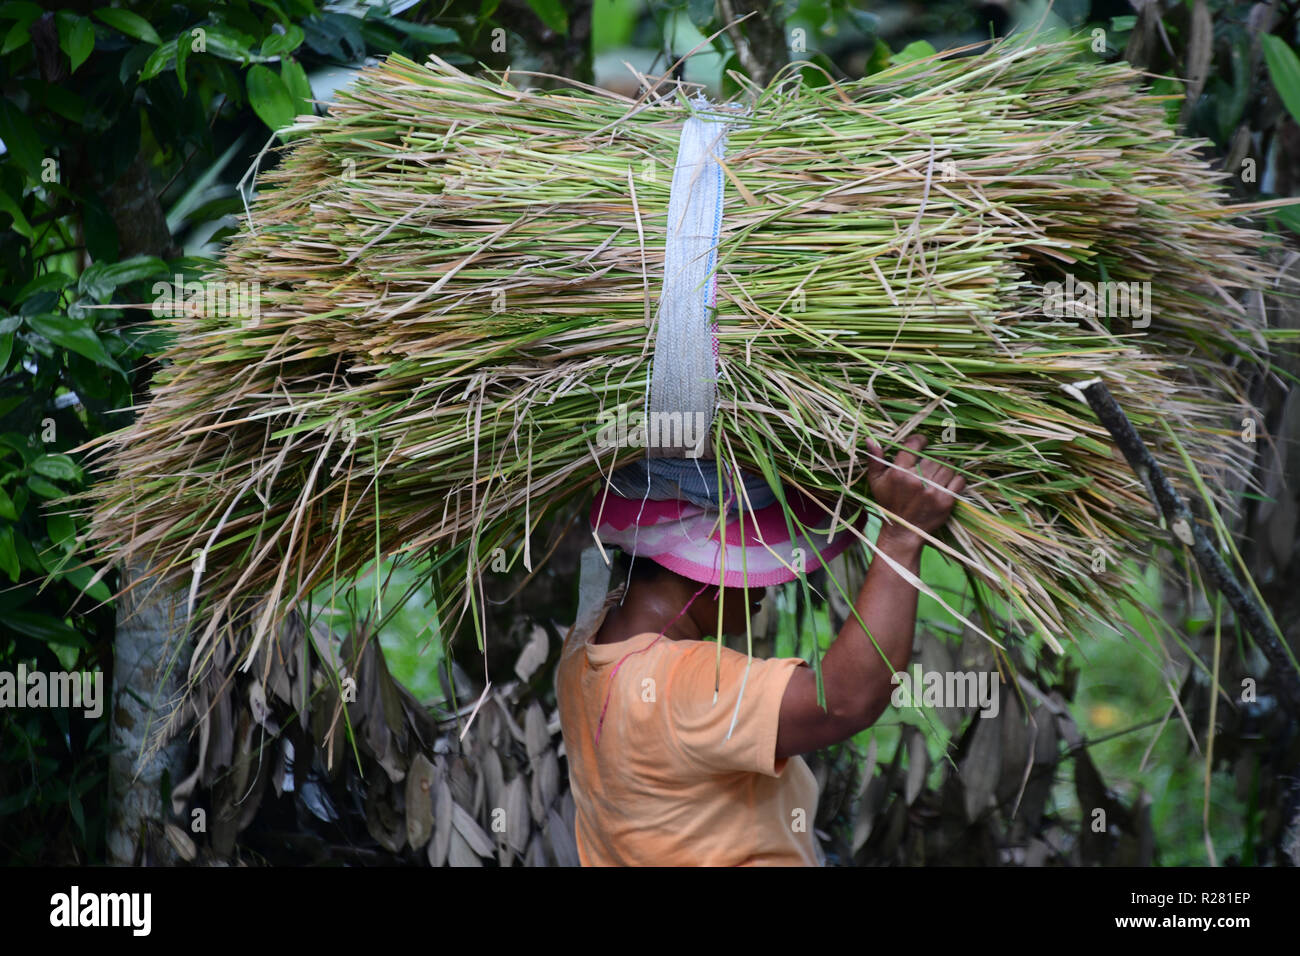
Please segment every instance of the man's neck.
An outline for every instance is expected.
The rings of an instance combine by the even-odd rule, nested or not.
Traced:
[[[617,643],[645,633],[661,634],[669,640],[700,640],[703,632],[689,613],[681,613],[698,589],[697,585],[678,575],[664,572],[651,579],[641,579],[631,582],[622,603],[611,608],[598,632],[592,639],[593,644]]]

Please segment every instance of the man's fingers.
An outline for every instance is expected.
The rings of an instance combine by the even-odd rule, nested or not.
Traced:
[[[868,436],[867,441],[867,451],[869,458],[867,465],[867,478],[869,483],[873,482],[883,475],[888,468],[888,464],[884,457],[884,452],[880,445]]]
[[[906,437],[893,462],[893,467],[919,475],[929,485],[947,490],[955,496],[959,495],[966,485],[965,478],[954,469],[938,461],[921,458],[918,453],[924,450],[928,444],[928,438],[919,432]],[[866,442],[867,450],[870,457],[867,466],[867,479],[873,482],[884,475],[889,466],[885,461],[883,449],[874,439],[867,437]]]
[[[922,475],[940,487],[946,486],[951,480],[955,473],[951,468],[934,461],[927,461],[922,466]]]
[[[894,463],[897,467],[909,471],[914,470],[918,457],[912,452],[922,450],[928,441],[924,435],[917,433],[908,437],[903,443],[904,447],[896,457]]]

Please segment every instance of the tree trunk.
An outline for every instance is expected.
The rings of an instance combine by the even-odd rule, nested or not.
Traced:
[[[189,662],[185,643],[170,639],[183,631],[183,597],[157,591],[149,594],[155,579],[142,577],[137,567],[127,566],[122,579],[136,586],[119,599],[111,714],[110,813],[107,838],[109,862],[116,865],[174,864],[177,853],[163,837],[164,806],[163,783],[166,775],[169,787],[182,778],[188,745],[183,737],[177,737],[155,752],[151,750],[152,739],[184,685]]]
[[[174,627],[183,609],[160,590],[150,595],[154,581],[140,577],[140,569],[129,564],[122,569],[114,652],[114,677],[111,737],[116,749],[110,760],[110,815],[108,833],[108,859],[115,864],[172,862],[175,858],[165,840],[147,838],[162,833],[162,780],[167,773],[175,783],[181,770],[187,744],[182,740],[153,753],[147,740],[170,710],[167,706],[185,680],[189,664],[188,643]],[[114,182],[104,183],[93,156],[83,153],[74,160],[73,174],[77,182],[102,195],[117,232],[120,259],[146,254],[170,259],[180,254],[170,235],[146,156],[141,152]],[[147,394],[148,362],[141,362],[132,371],[135,402],[141,403]]]

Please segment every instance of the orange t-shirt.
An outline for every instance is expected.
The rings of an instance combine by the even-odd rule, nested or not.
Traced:
[[[774,759],[780,708],[786,685],[801,659],[753,659],[746,679],[747,656],[723,647],[720,672],[715,671],[718,649],[715,642],[673,640],[646,633],[615,644],[591,644],[574,629],[566,640],[556,678],[560,718],[576,811],[576,843],[582,865],[821,865],[813,830],[818,794],[815,778],[801,757]],[[743,681],[744,691],[734,729],[727,739]],[[608,694],[608,703],[597,747],[597,725]],[[715,703],[715,673],[721,674]]]

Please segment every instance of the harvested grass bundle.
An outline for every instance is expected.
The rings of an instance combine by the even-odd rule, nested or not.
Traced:
[[[1137,72],[1078,54],[1073,43],[1001,43],[979,56],[914,63],[852,83],[813,88],[788,75],[754,94],[747,117],[729,136],[717,289],[718,403],[711,436],[719,459],[822,497],[829,518],[848,522],[869,508],[861,436],[897,441],[918,427],[941,439],[929,448],[968,475],[967,495],[937,545],[1051,645],[1092,618],[1108,624],[1129,582],[1117,559],[1149,550],[1156,528],[1144,492],[1088,411],[1060,385],[1100,376],[1139,428],[1168,423],[1155,448],[1211,466],[1210,486],[1245,480],[1249,452],[1234,432],[1249,411],[1235,365],[1259,360],[1264,339],[1231,293],[1263,286],[1254,255],[1262,236],[1234,225],[1196,145],[1169,130],[1162,98],[1140,92]],[[612,411],[643,408],[663,264],[669,185],[687,99],[647,94],[636,100],[591,90],[523,93],[497,78],[472,78],[435,59],[426,67],[395,57],[363,74],[286,152],[213,280],[260,283],[257,320],[192,312],[169,320],[175,336],[142,414],[100,450],[108,479],[95,490],[92,537],[109,555],[131,556],[170,583],[190,583],[201,628],[194,662],[206,661],[219,628],[248,596],[261,601],[247,657],[290,606],[331,578],[352,575],[383,554],[434,555],[435,593],[445,635],[469,618],[481,632],[481,575],[494,553],[531,566],[529,532],[591,492],[601,475],[645,452],[600,442]],[[1058,316],[1044,287],[1122,282],[1139,297],[1125,319],[1083,298]]]

